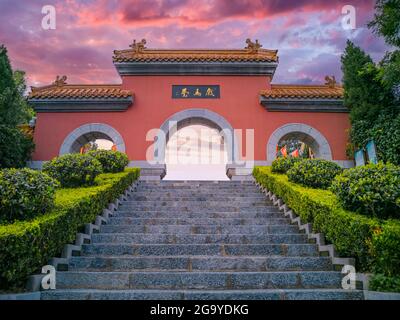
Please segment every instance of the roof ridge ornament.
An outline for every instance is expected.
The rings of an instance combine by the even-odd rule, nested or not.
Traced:
[[[147,42],[145,39],[143,39],[139,42],[136,42],[136,39],[134,39],[132,44],[128,47],[131,47],[134,51],[136,53],[142,53],[145,48],[146,50],[146,46],[145,46]]]
[[[58,74],[56,78],[57,79],[53,82],[53,86],[54,85],[58,87],[60,87],[66,85],[67,83],[66,84],[67,76],[65,75],[61,76],[61,78]]]
[[[250,38],[247,38],[246,41],[247,46],[244,48],[247,50],[251,53],[257,53],[262,46],[258,41],[258,39],[255,40],[255,42],[252,42]]]
[[[337,82],[334,75],[331,76],[333,77],[331,77],[327,75],[325,78],[325,85],[329,87],[330,88],[335,88],[337,83]]]

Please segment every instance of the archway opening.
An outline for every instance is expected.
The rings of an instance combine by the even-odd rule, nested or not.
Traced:
[[[85,153],[91,150],[116,150],[115,144],[111,137],[101,132],[89,132],[82,135],[73,142],[70,149],[70,153]]]
[[[292,157],[310,159],[316,158],[316,155],[319,154],[319,148],[318,144],[313,137],[309,135],[302,132],[290,132],[280,138],[276,146],[276,158],[285,157]]]
[[[273,132],[268,141],[267,148],[267,159],[270,164],[273,160],[282,155],[282,152],[288,156],[294,152],[303,154],[304,157],[317,158],[332,160],[332,152],[327,139],[323,135],[323,134],[316,129],[306,124],[298,123],[289,123],[278,128]],[[285,145],[287,146],[285,150]]]
[[[176,130],[167,133],[167,137],[165,153],[166,175],[164,180],[229,180],[226,174],[226,165],[228,162],[228,150],[226,141],[220,127],[211,121],[203,118],[188,118],[177,123]]]

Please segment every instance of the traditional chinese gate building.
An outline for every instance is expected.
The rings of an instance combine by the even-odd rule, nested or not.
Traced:
[[[348,111],[343,105],[343,89],[327,76],[325,85],[293,85],[271,84],[274,74],[279,62],[277,51],[262,49],[258,42],[246,41],[247,45],[244,49],[232,50],[181,50],[149,49],[145,47],[146,41],[135,42],[126,50],[114,51],[113,62],[123,81],[120,85],[98,84],[66,84],[66,77],[59,78],[49,86],[33,88],[28,101],[36,109],[37,115],[34,137],[36,148],[31,165],[36,167],[58,155],[73,152],[79,152],[81,146],[92,139],[104,138],[112,141],[116,149],[126,152],[131,161],[130,165],[148,169],[145,174],[163,176],[165,169],[163,158],[164,146],[158,144],[152,151],[160,161],[156,164],[147,162],[146,154],[153,141],[148,135],[150,129],[158,128],[165,132],[167,139],[171,121],[175,121],[178,128],[191,124],[201,123],[231,133],[236,129],[254,129],[254,160],[254,165],[268,165],[275,159],[277,144],[284,139],[296,138],[311,146],[316,157],[333,160],[346,167],[352,166],[353,162],[347,159],[345,150],[348,137],[349,121]],[[238,175],[237,163],[246,153],[246,146],[240,148],[237,137],[232,134],[233,140],[229,151],[228,176]]]

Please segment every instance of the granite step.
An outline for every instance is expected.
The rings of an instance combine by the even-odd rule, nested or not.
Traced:
[[[70,271],[66,272],[57,272],[57,289],[75,289],[79,288],[96,289],[204,289],[226,290],[237,289],[314,289],[318,288],[331,289],[336,289],[341,288],[341,283],[343,276],[340,272],[330,271],[305,271],[263,272],[178,272],[169,271],[155,272],[107,272]]]
[[[315,244],[225,244],[147,244],[97,243],[82,245],[82,250],[81,255],[88,256],[103,255],[123,255],[146,256],[160,256],[183,255],[202,256],[206,255],[231,256],[261,256],[280,255],[286,257],[315,257],[320,255]]]
[[[180,225],[203,226],[219,226],[244,225],[281,225],[290,224],[290,219],[286,218],[255,218],[251,219],[241,218],[179,218],[175,219],[171,218],[143,218],[121,217],[113,217],[108,221],[108,225],[139,225],[137,226],[146,225],[148,226],[153,225]]]
[[[165,218],[178,219],[182,218],[186,219],[191,218],[228,218],[243,219],[260,218],[264,219],[273,218],[282,218],[283,216],[281,212],[277,209],[271,208],[272,209],[264,212],[208,212],[204,213],[198,212],[180,212],[179,210],[169,211],[135,211],[128,209],[121,209],[116,211],[116,217],[146,218]]]
[[[160,271],[164,270],[173,271],[275,271],[333,271],[332,266],[331,259],[327,257],[288,257],[274,256],[264,257],[244,256],[236,257],[206,256],[179,256],[146,256],[122,257],[118,256],[114,257],[102,257],[98,256],[94,257],[74,257],[70,259],[68,269],[70,271]]]
[[[234,290],[136,290],[109,290],[87,289],[65,289],[63,290],[57,290],[43,291],[41,296],[42,300],[363,300],[364,296],[363,291],[355,290],[329,289],[266,289],[250,290],[246,289]]]
[[[186,212],[197,212],[201,213],[216,212],[226,212],[239,213],[244,212],[269,212],[271,209],[267,206],[237,206],[225,205],[221,206],[215,205],[216,206],[204,205],[194,205],[180,206],[177,204],[174,206],[164,206],[160,204],[148,205],[138,205],[140,204],[133,205],[129,205],[121,204],[121,210],[128,211],[164,211],[162,212],[178,211],[183,213]]]
[[[100,229],[100,233],[140,233],[163,234],[172,234],[170,233],[186,235],[187,234],[215,234],[219,235],[238,234],[251,234],[255,235],[276,234],[288,234],[293,233],[297,234],[301,233],[297,225],[274,225],[262,226],[258,225],[234,226],[212,226],[208,225],[204,226],[176,225],[160,225],[156,226],[150,225],[143,226],[133,225],[102,225]]]
[[[92,235],[92,243],[108,243],[131,244],[137,244],[141,243],[146,244],[223,244],[305,244],[310,243],[306,235],[302,234],[265,234],[261,235],[243,234],[232,234],[226,235],[204,234],[191,235],[173,234],[144,234],[139,233],[135,234],[127,233],[101,233]]]

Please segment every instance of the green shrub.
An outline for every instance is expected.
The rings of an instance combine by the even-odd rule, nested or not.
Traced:
[[[299,215],[304,223],[312,223],[313,231],[324,233],[327,241],[335,245],[336,251],[343,257],[356,257],[357,271],[379,271],[386,275],[400,275],[399,251],[400,239],[400,222],[393,220],[389,220],[383,223],[377,219],[368,217],[343,209],[336,196],[330,191],[309,188],[290,182],[286,175],[272,173],[270,167],[255,167],[253,174],[257,182],[281,198],[295,213]]]
[[[27,137],[21,130],[3,125],[0,125],[0,168],[21,168],[26,166],[26,162],[30,159],[31,154],[34,148],[34,144],[31,138]]]
[[[286,172],[294,166],[294,164],[295,164],[303,160],[304,159],[291,157],[287,157],[285,158],[278,158],[272,162],[272,172],[277,173],[288,173]]]
[[[400,292],[400,277],[391,277],[380,274],[377,274],[372,276],[369,283],[369,290],[375,291],[394,292]]]
[[[400,218],[400,167],[389,164],[378,163],[377,165],[371,164],[347,170],[335,178],[332,184],[331,189],[338,197],[344,208],[364,214],[374,216],[380,218],[395,217]]]
[[[91,156],[86,154],[68,154],[55,158],[54,159],[44,164],[43,171],[60,182],[62,187],[75,187],[87,185],[93,185],[96,176],[102,172],[102,167],[100,162]]]
[[[121,195],[139,176],[139,169],[127,169],[123,172],[112,174],[101,174],[96,179],[96,186],[70,189],[58,189],[56,193],[55,206],[52,211],[29,222],[18,222],[0,227],[0,288],[7,288],[14,286],[22,287],[30,274],[38,272],[43,265],[47,264],[49,259],[60,254],[65,244],[73,242],[78,231],[87,223],[93,222],[95,218],[108,204]]]
[[[103,168],[103,172],[108,173],[114,173],[123,171],[126,166],[127,166],[129,162],[128,158],[126,154],[118,151],[100,150],[96,150],[88,152],[88,154],[94,157],[101,163]]]
[[[342,170],[340,166],[333,162],[321,159],[306,159],[302,161],[295,164],[291,169],[286,172],[288,176],[290,181],[304,185],[309,187],[325,189],[329,188],[332,182],[336,175],[340,174]]]
[[[15,220],[25,220],[33,218],[46,212],[53,207],[55,195],[55,190],[59,183],[42,172],[26,169],[6,169],[0,170],[0,223],[7,222],[11,222]]]

